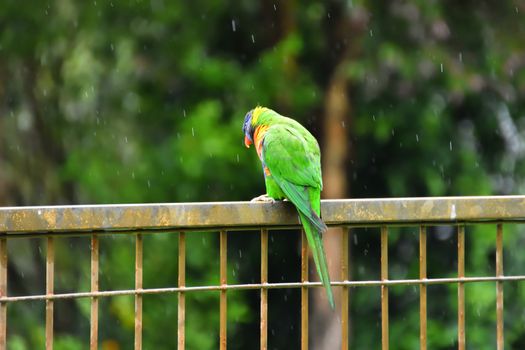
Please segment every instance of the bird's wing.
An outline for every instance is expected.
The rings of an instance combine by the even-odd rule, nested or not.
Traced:
[[[261,157],[271,175],[290,201],[317,226],[320,232],[326,231],[326,227],[319,218],[319,213],[313,210],[309,193],[312,189],[320,191],[322,186],[320,159],[319,151],[317,143],[313,137],[309,140],[302,134],[289,125],[275,125],[269,127],[266,133],[263,141]]]

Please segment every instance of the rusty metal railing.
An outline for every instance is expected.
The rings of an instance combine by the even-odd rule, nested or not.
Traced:
[[[301,246],[301,282],[268,283],[268,229],[299,227],[297,215],[290,203],[267,204],[240,202],[211,203],[76,206],[30,207],[0,208],[0,349],[7,349],[7,332],[9,325],[7,309],[11,303],[35,300],[45,300],[45,325],[46,349],[53,349],[54,303],[58,299],[90,298],[90,349],[98,349],[98,314],[100,298],[121,295],[135,295],[134,348],[142,350],[142,334],[143,296],[149,294],[178,293],[178,349],[185,349],[185,329],[186,311],[185,297],[189,292],[218,291],[220,295],[220,323],[219,342],[221,350],[227,348],[227,293],[232,290],[260,290],[260,349],[266,349],[268,342],[268,289],[297,288],[301,293],[301,349],[308,349],[308,296],[310,288],[321,287],[321,283],[308,281],[308,247],[303,235]],[[322,202],[322,217],[329,226],[342,226],[340,276],[332,276],[332,285],[341,289],[340,315],[341,319],[342,349],[347,349],[349,340],[349,288],[377,286],[381,288],[381,349],[389,349],[389,287],[399,285],[419,286],[420,349],[427,349],[427,285],[457,283],[458,348],[464,350],[467,342],[465,327],[465,283],[494,282],[496,286],[496,327],[497,349],[504,349],[503,299],[504,283],[511,281],[525,281],[525,275],[506,276],[503,272],[503,228],[505,223],[525,221],[525,196],[495,196],[491,197],[462,197],[383,199],[328,200]],[[47,237],[46,264],[46,293],[41,295],[8,296],[7,292],[8,274],[8,241],[20,237]],[[91,236],[91,252],[90,259],[91,281],[90,292],[54,293],[54,264],[55,260],[54,241],[56,236],[84,236]],[[99,290],[99,235],[126,234],[135,236],[135,288],[126,290]],[[178,286],[162,288],[143,288],[143,234],[178,231]],[[220,246],[220,284],[207,286],[186,286],[186,231],[218,230]],[[260,231],[261,262],[260,267],[260,283],[242,284],[227,284],[227,245],[228,231],[241,230]],[[349,279],[349,229],[356,227],[380,227],[380,280],[353,281]],[[419,279],[388,279],[388,239],[390,226],[419,226]],[[496,276],[465,277],[465,225],[474,223],[493,224],[496,229]],[[427,278],[427,227],[444,223],[455,225],[457,229],[457,277]]]

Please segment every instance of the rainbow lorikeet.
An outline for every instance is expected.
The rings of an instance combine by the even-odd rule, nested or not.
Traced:
[[[326,290],[330,305],[334,309],[334,301],[321,234],[326,231],[327,227],[320,217],[320,195],[322,188],[322,182],[319,145],[310,132],[295,120],[283,116],[270,109],[263,107],[257,107],[246,114],[243,126],[246,147],[254,144],[262,165],[267,193],[252,200],[272,202],[276,200],[286,199],[292,202],[296,207],[308,241],[320,279]]]

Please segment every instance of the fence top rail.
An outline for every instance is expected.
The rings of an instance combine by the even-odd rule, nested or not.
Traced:
[[[192,203],[122,204],[24,207],[0,207],[0,234],[33,233],[76,232],[171,229],[175,230],[196,229],[275,227],[298,226],[297,213],[290,202],[263,203],[241,202],[202,202]],[[366,225],[428,223],[454,223],[488,221],[518,221],[525,220],[525,196],[514,196],[442,197],[322,200],[322,218],[329,225]]]

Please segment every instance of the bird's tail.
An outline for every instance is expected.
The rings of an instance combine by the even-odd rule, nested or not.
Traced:
[[[315,225],[307,216],[300,212],[299,214],[305,233],[306,237],[314,258],[315,265],[321,281],[326,290],[328,300],[333,310],[335,307],[334,298],[330,283],[330,279],[328,271],[326,255],[323,246],[321,231],[322,232],[326,230],[326,226],[324,226],[325,230],[319,231],[319,225]]]

